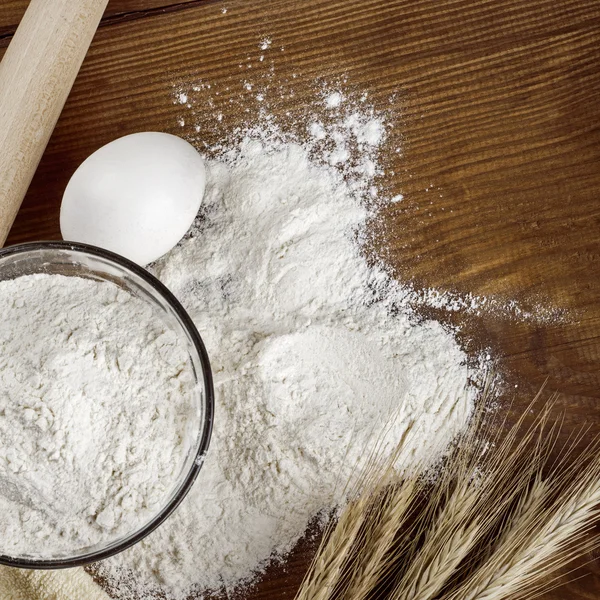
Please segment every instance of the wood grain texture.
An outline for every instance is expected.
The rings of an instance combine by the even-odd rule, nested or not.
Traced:
[[[424,309],[424,313],[461,327],[460,338],[470,353],[490,347],[519,408],[548,376],[550,388],[562,392],[566,434],[585,423],[600,432],[600,59],[600,4],[595,0],[274,0],[205,2],[127,22],[107,21],[98,33],[12,231],[9,242],[59,238],[58,217],[60,198],[71,173],[88,154],[115,137],[141,130],[161,130],[185,135],[199,144],[216,142],[234,127],[255,120],[262,104],[243,87],[246,79],[267,92],[272,110],[283,119],[290,112],[289,127],[303,127],[302,119],[320,99],[320,83],[347,81],[348,88],[369,93],[369,101],[385,112],[394,126],[386,143],[384,185],[390,194],[403,193],[405,201],[387,206],[374,226],[376,241],[373,251],[384,257],[400,276],[420,287],[514,299],[534,316],[525,320],[485,313],[471,316]],[[255,599],[291,599],[310,555],[310,547],[301,544],[285,568],[273,568],[247,597]],[[589,576],[545,596],[546,600],[600,598],[600,562],[594,559],[583,569]],[[190,110],[174,102],[174,90],[201,82],[212,87],[197,87]],[[560,318],[543,320],[540,306],[562,310]],[[266,53],[258,48],[263,35],[274,41]]]
[[[105,20],[110,20],[112,21],[124,18],[148,16],[149,12],[160,10],[175,9],[189,3],[193,2],[197,3],[203,0],[111,0],[105,13]],[[17,26],[24,14],[30,0],[2,0],[0,7],[0,36],[9,36],[15,31]]]

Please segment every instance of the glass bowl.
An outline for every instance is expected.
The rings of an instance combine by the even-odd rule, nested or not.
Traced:
[[[157,279],[144,269],[124,258],[111,252],[85,244],[66,242],[41,242],[23,244],[0,249],[0,281],[38,273],[76,276],[95,280],[112,282],[133,295],[152,305],[170,328],[180,335],[187,347],[189,360],[196,382],[194,398],[196,422],[188,424],[188,445],[186,457],[171,490],[154,516],[148,519],[146,523],[124,536],[80,549],[71,555],[61,554],[55,557],[11,556],[0,554],[0,564],[22,568],[49,569],[74,567],[86,564],[112,556],[137,543],[160,525],[177,508],[192,486],[202,466],[211,436],[214,410],[214,394],[209,360],[202,340],[191,319],[173,294]]]

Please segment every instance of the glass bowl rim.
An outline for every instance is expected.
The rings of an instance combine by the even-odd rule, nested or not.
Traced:
[[[144,268],[122,256],[102,248],[78,242],[58,241],[42,241],[17,244],[0,249],[0,260],[7,256],[16,255],[35,250],[67,250],[95,256],[116,264],[120,267],[133,273],[142,279],[162,297],[176,314],[190,337],[202,367],[205,401],[203,422],[201,426],[201,436],[198,451],[190,469],[173,498],[145,525],[135,533],[111,548],[99,549],[79,556],[57,559],[40,559],[17,557],[0,554],[0,565],[29,569],[60,569],[81,566],[111,557],[136,544],[160,526],[176,509],[191,489],[202,467],[209,445],[213,426],[215,397],[209,357],[202,339],[190,316],[170,290],[152,274]]]

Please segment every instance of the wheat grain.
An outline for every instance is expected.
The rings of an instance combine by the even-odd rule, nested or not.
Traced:
[[[391,595],[389,600],[429,600],[436,597],[464,559],[471,550],[478,536],[480,527],[478,523],[455,532],[446,542],[441,544],[430,559],[420,558],[418,572],[414,574],[401,589]]]

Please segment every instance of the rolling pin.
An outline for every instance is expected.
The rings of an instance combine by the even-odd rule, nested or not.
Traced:
[[[4,243],[70,91],[109,0],[32,0],[0,64],[0,248]]]

